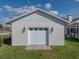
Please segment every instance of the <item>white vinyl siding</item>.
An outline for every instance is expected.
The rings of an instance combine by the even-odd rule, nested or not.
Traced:
[[[35,13],[31,15],[30,15],[20,19],[21,20],[17,20],[17,21],[12,23],[12,44],[13,46],[24,45],[28,45],[28,28],[31,27],[40,27],[38,28],[42,27],[49,28],[48,33],[49,31],[48,35],[48,38],[46,38],[50,40],[48,41],[49,45],[64,45],[64,22],[59,20],[59,19],[53,17],[51,18],[47,16],[48,17],[43,17],[46,15],[42,16],[44,15],[40,15],[36,13]],[[53,32],[50,32],[51,28],[53,28]],[[25,29],[23,33],[23,31],[24,27]]]

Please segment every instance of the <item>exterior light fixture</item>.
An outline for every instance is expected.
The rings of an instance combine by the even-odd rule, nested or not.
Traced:
[[[22,30],[22,33],[26,32],[25,31],[25,26]]]
[[[53,32],[53,28],[51,28],[50,31],[51,34]]]

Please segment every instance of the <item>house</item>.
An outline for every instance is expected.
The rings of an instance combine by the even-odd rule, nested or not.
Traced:
[[[0,23],[0,30],[2,31],[6,31],[4,30],[9,31],[10,31],[11,27],[10,25],[6,25],[5,23]]]
[[[66,30],[67,28],[66,33],[67,37],[78,38],[79,38],[79,17],[76,17],[78,18],[72,19],[72,17],[70,23],[66,26]]]
[[[60,46],[64,45],[64,25],[69,22],[65,20],[65,19],[53,14],[51,14],[40,9],[35,9],[37,10],[34,10],[28,13],[22,15],[10,20],[10,21],[7,22],[7,24],[11,24],[12,26],[12,46],[27,46],[25,45],[30,46],[34,46],[35,45],[40,46],[38,45],[47,46],[52,46],[57,45],[55,46]]]

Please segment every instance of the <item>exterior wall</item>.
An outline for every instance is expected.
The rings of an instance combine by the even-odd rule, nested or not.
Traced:
[[[52,20],[48,18],[50,17],[44,17],[36,13],[33,14],[28,16],[20,19],[21,20],[17,20],[17,21],[12,23],[12,44],[13,46],[17,46],[21,45],[19,46],[23,45],[27,45],[28,41],[28,28],[31,27],[48,27],[49,29],[49,31],[48,35],[49,33],[48,37],[49,41],[49,45],[64,45],[64,22],[59,20],[55,18],[52,18]],[[24,29],[22,28],[25,28],[25,32],[21,31]],[[53,32],[50,31],[51,29],[52,28],[53,28]]]

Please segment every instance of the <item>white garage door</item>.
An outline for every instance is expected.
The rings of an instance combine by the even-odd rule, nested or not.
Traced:
[[[47,37],[46,39],[48,28],[29,28],[28,35],[28,45],[46,45],[46,41]]]

